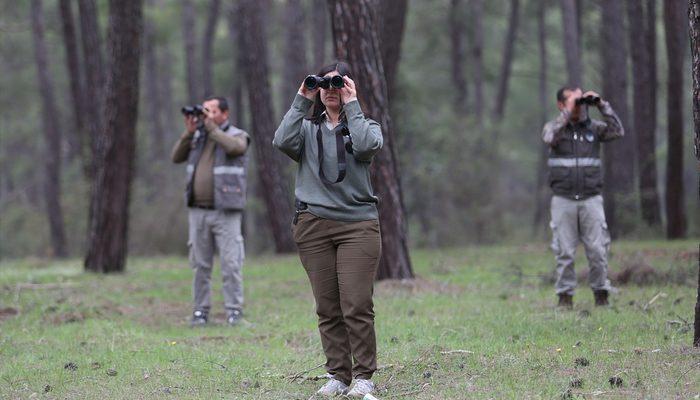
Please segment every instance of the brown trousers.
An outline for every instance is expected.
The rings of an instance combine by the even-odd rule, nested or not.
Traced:
[[[363,379],[370,379],[376,370],[376,341],[374,325],[373,294],[373,284],[381,253],[381,240],[378,220],[347,222],[324,219],[307,212],[302,212],[293,228],[294,239],[299,249],[300,258],[309,278],[315,299],[322,345],[327,359],[326,370],[337,379],[349,385],[353,377]]]

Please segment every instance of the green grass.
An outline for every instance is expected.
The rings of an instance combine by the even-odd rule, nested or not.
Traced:
[[[545,278],[553,269],[553,258],[545,245],[474,247],[437,251],[415,251],[412,256],[419,279],[413,283],[383,282],[376,285],[375,298],[379,369],[375,377],[379,398],[433,399],[570,398],[696,398],[700,392],[700,352],[690,346],[697,277],[697,241],[614,243],[611,271],[645,262],[673,281],[621,286],[609,309],[593,308],[591,292],[582,284],[573,311],[555,310],[553,290]],[[110,277],[82,273],[79,261],[53,262],[31,259],[1,262],[0,268],[0,328],[0,398],[80,398],[102,399],[169,398],[308,399],[322,382],[309,379],[290,380],[289,376],[316,377],[325,371],[315,367],[324,362],[309,284],[296,256],[248,259],[244,268],[247,326],[225,327],[217,264],[214,291],[214,324],[202,329],[189,329],[191,273],[184,258],[130,259],[127,273]],[[622,387],[611,387],[609,377],[621,377]],[[577,357],[589,360],[589,366],[575,366]],[[579,248],[578,271],[586,270]],[[570,385],[575,379],[583,383],[579,389]],[[71,362],[77,369],[65,368]]]

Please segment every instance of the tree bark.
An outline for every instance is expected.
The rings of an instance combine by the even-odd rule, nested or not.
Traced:
[[[689,0],[688,11],[690,44],[691,52],[693,86],[692,90],[693,106],[694,134],[694,150],[696,158],[698,161],[698,170],[700,170],[700,0]],[[698,278],[697,295],[695,309],[693,346],[700,347],[700,245],[698,245]]]
[[[406,16],[408,5],[407,0],[380,0],[380,10],[381,22],[380,43],[388,95],[388,100],[390,105],[395,92],[395,84],[401,52],[401,46],[404,33]]]
[[[666,199],[667,237],[671,239],[684,238],[686,233],[686,220],[684,198],[683,169],[683,131],[684,127],[683,114],[683,85],[685,46],[686,41],[685,32],[686,23],[685,4],[684,0],[664,0],[664,10],[663,14],[668,65],[667,102],[668,150],[666,172]]]
[[[650,83],[655,79],[652,77],[650,48],[646,26],[647,20],[642,2],[638,0],[627,0],[627,8],[632,61],[633,81],[633,131],[636,135],[638,166],[640,202],[643,219],[649,227],[658,227],[661,223],[660,207],[657,186],[657,176],[655,151],[654,118],[651,117],[655,109],[654,104],[656,100],[653,96]]]
[[[147,119],[149,128],[152,132],[148,135],[151,140],[151,159],[156,160],[160,159],[165,149],[165,131],[161,113],[162,103],[161,105],[158,83],[160,79],[157,50],[155,43],[155,31],[154,22],[147,18],[144,21],[143,41],[144,73],[148,115]]]
[[[42,127],[45,143],[44,165],[45,169],[44,180],[44,193],[46,204],[47,217],[49,224],[53,256],[61,258],[67,256],[63,215],[60,202],[61,194],[61,129],[59,125],[59,117],[55,102],[53,82],[49,71],[44,31],[44,15],[41,0],[31,0],[31,19],[37,75],[42,107]]]
[[[312,37],[311,41],[313,48],[313,63],[312,70],[315,71],[319,69],[329,61],[326,58],[326,50],[328,23],[328,11],[325,0],[312,0],[312,10],[311,15],[312,21],[310,24]]]
[[[483,87],[483,49],[484,45],[483,28],[483,0],[470,0],[471,10],[471,16],[473,29],[472,58],[474,81],[474,111],[478,126],[481,126],[483,121],[483,106],[484,102]]]
[[[549,210],[548,201],[549,197],[549,189],[547,183],[547,162],[549,147],[543,143],[538,135],[537,140],[539,151],[539,155],[536,173],[537,179],[535,195],[535,210],[533,222],[533,233],[537,235],[541,233],[545,225],[547,210]],[[548,91],[547,86],[548,70],[547,49],[546,45],[547,37],[546,22],[547,0],[539,0],[537,7],[538,45],[540,63],[539,74],[539,101],[541,105],[540,126],[544,126],[547,121],[547,109],[544,105],[548,104]]]
[[[243,91],[244,87],[242,75],[243,75],[245,59],[242,50],[243,45],[242,36],[239,27],[238,22],[240,10],[240,3],[237,1],[230,7],[228,16],[229,40],[233,46],[232,50],[234,55],[233,65],[234,69],[234,79],[232,93],[233,104],[230,111],[230,118],[233,124],[244,129],[243,98]]]
[[[517,33],[519,21],[519,0],[511,0],[511,6],[507,32],[503,48],[503,56],[500,70],[499,81],[494,107],[493,116],[496,121],[502,120],[505,110],[509,82],[514,54],[514,49]]]
[[[583,77],[583,72],[580,47],[580,36],[576,5],[575,0],[561,0],[560,3],[562,10],[562,16],[564,36],[564,46],[568,77],[568,84],[578,86],[582,85]]]
[[[263,188],[262,194],[268,213],[268,222],[274,238],[276,251],[280,253],[293,252],[296,248],[291,236],[290,224],[293,215],[287,182],[284,178],[282,155],[270,145],[274,136],[275,127],[273,118],[274,113],[270,93],[268,53],[263,13],[263,4],[256,0],[241,0],[241,11],[238,22],[241,30],[244,45],[242,51],[245,58],[244,71],[245,81],[251,84],[247,88],[252,120],[251,125],[252,135],[255,141],[256,160],[260,181]]]
[[[94,172],[94,159],[96,152],[96,138],[101,134],[103,127],[104,83],[105,77],[100,30],[97,17],[97,10],[95,0],[78,0],[80,17],[81,33],[85,71],[85,87],[84,96],[86,109],[88,117],[87,122],[90,138],[90,148],[91,152],[90,171]]]
[[[395,145],[387,97],[387,90],[383,63],[379,41],[375,3],[371,0],[329,0],[334,43],[337,57],[349,62],[357,79],[358,98],[366,115],[380,123],[384,139],[384,148],[374,157],[372,179],[373,185],[380,199],[379,210],[382,239],[382,256],[377,274],[377,279],[399,279],[414,278],[408,249],[407,224],[399,177]]]
[[[68,72],[71,94],[73,117],[73,133],[68,135],[71,148],[71,154],[78,157],[82,163],[85,176],[89,178],[89,154],[85,148],[85,142],[89,142],[87,135],[84,117],[86,115],[84,93],[83,79],[81,68],[79,52],[71,0],[60,0],[59,4],[65,53],[66,68]]]
[[[634,191],[634,161],[635,157],[633,132],[627,125],[629,117],[627,94],[628,82],[628,53],[625,41],[619,39],[625,37],[624,12],[624,5],[623,0],[608,0],[600,3],[602,11],[601,42],[607,44],[601,47],[602,70],[607,72],[602,75],[602,96],[609,101],[621,120],[627,132],[625,136],[604,145],[604,190],[606,218],[612,236],[616,237],[632,230],[633,222],[636,218],[636,207],[635,198],[631,195]]]
[[[458,115],[465,114],[468,109],[467,100],[468,102],[468,88],[464,68],[465,51],[464,46],[465,27],[464,20],[461,10],[462,6],[462,0],[451,0],[448,12],[448,21],[451,49],[451,59],[452,85],[455,90],[455,99],[453,105],[454,112]]]
[[[88,271],[105,273],[124,271],[127,252],[130,190],[133,173],[133,164],[136,147],[136,134],[135,130],[138,113],[140,40],[142,29],[142,0],[109,0],[108,54],[109,58],[109,73],[107,77],[105,107],[103,111],[105,116],[105,131],[97,140],[97,156],[95,162],[95,178],[91,201],[92,218],[89,222],[89,234],[85,267]]]
[[[202,91],[203,89],[202,98],[215,95],[213,85],[213,46],[215,39],[216,27],[218,22],[221,6],[221,0],[211,0],[207,20],[205,27],[202,43]]]
[[[287,0],[282,22],[286,32],[284,45],[285,65],[283,69],[282,98],[285,105],[293,99],[299,88],[299,87],[305,76],[309,74],[307,66],[306,49],[306,38],[304,33],[306,26],[305,15],[305,11],[301,0]]]
[[[195,14],[194,6],[191,0],[182,0],[182,23],[184,51],[185,69],[188,103],[193,104],[201,100],[198,88],[196,50]]]

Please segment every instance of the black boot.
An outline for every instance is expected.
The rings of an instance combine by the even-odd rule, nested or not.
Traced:
[[[560,294],[559,293],[558,298],[559,296],[558,307],[570,309],[573,308],[573,297],[572,295],[564,294]]]
[[[595,304],[597,306],[605,306],[609,305],[608,298],[608,291],[606,290],[594,290],[594,294]]]

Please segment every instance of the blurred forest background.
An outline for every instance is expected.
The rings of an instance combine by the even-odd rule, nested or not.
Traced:
[[[441,247],[478,243],[547,241],[549,208],[541,130],[544,121],[556,117],[555,91],[568,81],[580,81],[583,88],[597,91],[610,100],[626,126],[627,138],[606,151],[606,205],[613,234],[626,239],[699,236],[697,163],[693,156],[690,42],[688,37],[687,1],[517,0],[385,0],[375,1],[380,19],[406,5],[402,29],[384,20],[380,41],[403,30],[395,79],[388,94],[411,247]],[[186,254],[187,215],[183,197],[185,169],[170,162],[170,149],[184,128],[179,107],[201,101],[206,93],[230,98],[232,123],[250,132],[251,117],[248,92],[258,90],[257,79],[244,79],[246,58],[241,45],[242,32],[252,23],[267,45],[268,68],[256,72],[270,80],[270,125],[276,127],[305,75],[334,59],[331,13],[325,0],[259,0],[262,18],[245,21],[240,0],[145,0],[143,6],[136,153],[129,212],[129,251],[131,255]],[[95,54],[106,54],[108,1],[21,0],[0,2],[0,258],[85,254],[90,204],[90,147],[87,128],[97,116],[92,107],[97,101],[86,94],[100,81],[86,75]],[[245,214],[247,252],[262,253],[275,251],[255,158],[251,157],[249,204]],[[61,184],[53,202],[63,216],[58,227],[47,218],[47,198],[52,180]],[[679,153],[677,141],[669,155],[669,122],[675,116],[673,103],[682,108]],[[62,229],[66,250],[56,255],[51,230]],[[680,5],[685,20],[672,19],[665,3]],[[53,115],[46,116],[47,80],[52,85]],[[294,166],[290,161],[280,172],[292,188]],[[682,70],[668,68],[670,56],[677,60],[680,48]],[[85,28],[102,38],[86,46]],[[37,47],[37,21],[41,22],[44,45]],[[89,24],[89,4],[95,5],[96,26]],[[269,140],[253,137],[253,146],[271,146]],[[678,230],[678,204],[682,204],[682,229]],[[681,194],[669,212],[668,199]],[[36,70],[43,57],[45,75]]]

